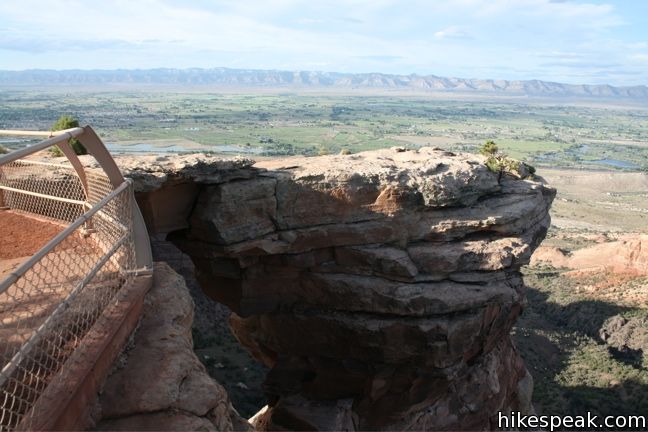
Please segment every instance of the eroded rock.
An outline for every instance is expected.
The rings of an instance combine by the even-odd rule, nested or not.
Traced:
[[[191,331],[193,316],[193,303],[183,279],[165,263],[154,263],[154,284],[146,297],[142,319],[134,337],[132,347],[124,353],[121,366],[114,371],[106,382],[98,403],[96,430],[216,430],[220,431],[249,430],[250,426],[232,407],[225,389],[211,378],[194,353]]]
[[[197,278],[208,295],[232,308],[231,327],[240,342],[259,360],[271,368],[264,387],[270,403],[254,420],[257,429],[371,430],[490,429],[499,409],[529,410],[531,380],[508,335],[524,304],[524,287],[518,268],[527,263],[549,227],[548,211],[556,192],[542,183],[504,176],[501,180],[484,165],[484,158],[424,148],[417,151],[382,150],[357,154],[264,161],[253,166],[222,165],[229,174],[208,168],[204,174],[186,166],[181,173],[165,172],[168,180],[139,195],[149,210],[143,214],[155,232],[171,232],[169,238],[194,259]],[[163,197],[180,183],[191,190],[191,199],[178,199],[182,217],[168,217],[178,194]],[[170,220],[156,221],[156,215]]]

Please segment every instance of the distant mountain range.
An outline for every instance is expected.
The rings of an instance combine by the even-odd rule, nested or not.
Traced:
[[[207,69],[191,68],[186,69],[110,70],[46,70],[0,71],[0,87],[21,86],[83,85],[87,86],[115,84],[164,85],[204,85],[230,87],[299,88],[320,89],[375,89],[412,91],[416,93],[427,92],[452,92],[550,97],[622,98],[627,99],[648,99],[648,86],[617,87],[608,85],[581,85],[567,84],[537,80],[504,80],[449,78],[430,75],[397,75],[378,73],[347,73],[299,71],[253,70],[221,68]]]

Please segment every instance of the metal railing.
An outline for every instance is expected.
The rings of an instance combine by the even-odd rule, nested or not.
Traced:
[[[38,415],[34,410],[35,403],[48,391],[48,384],[66,374],[65,361],[83,344],[83,340],[102,313],[122,288],[132,281],[136,274],[150,272],[151,264],[150,246],[142,219],[134,199],[132,182],[123,178],[106,149],[90,127],[69,130],[35,145],[0,157],[0,224],[4,211],[24,220],[27,228],[32,219],[55,224],[60,232],[0,282],[0,430],[30,429],[31,419]],[[76,136],[95,158],[101,169],[85,169],[69,146],[68,140]],[[70,164],[54,164],[26,157],[57,144],[67,157]]]

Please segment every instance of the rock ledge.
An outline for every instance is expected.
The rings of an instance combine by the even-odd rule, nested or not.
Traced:
[[[240,342],[260,361],[271,367],[264,386],[271,404],[253,420],[259,429],[364,430],[475,429],[494,428],[497,410],[529,411],[531,380],[508,334],[524,305],[524,285],[519,271],[546,234],[550,221],[548,212],[556,191],[539,181],[520,180],[490,172],[481,156],[458,154],[427,148],[412,151],[389,149],[344,156],[300,157],[265,161],[252,165],[246,162],[197,162],[193,166],[177,159],[166,165],[185,168],[165,170],[163,179],[133,163],[125,170],[140,183],[138,198],[151,231],[165,234],[193,259],[204,292],[233,309],[230,325]]]

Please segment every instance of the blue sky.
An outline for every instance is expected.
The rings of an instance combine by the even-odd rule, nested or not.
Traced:
[[[101,0],[1,0],[0,5],[0,70],[41,69],[82,69],[224,67],[237,68],[433,74],[468,78],[537,79],[574,83],[608,83],[616,85],[648,84],[648,1],[494,0],[329,0],[320,2],[309,0]]]

